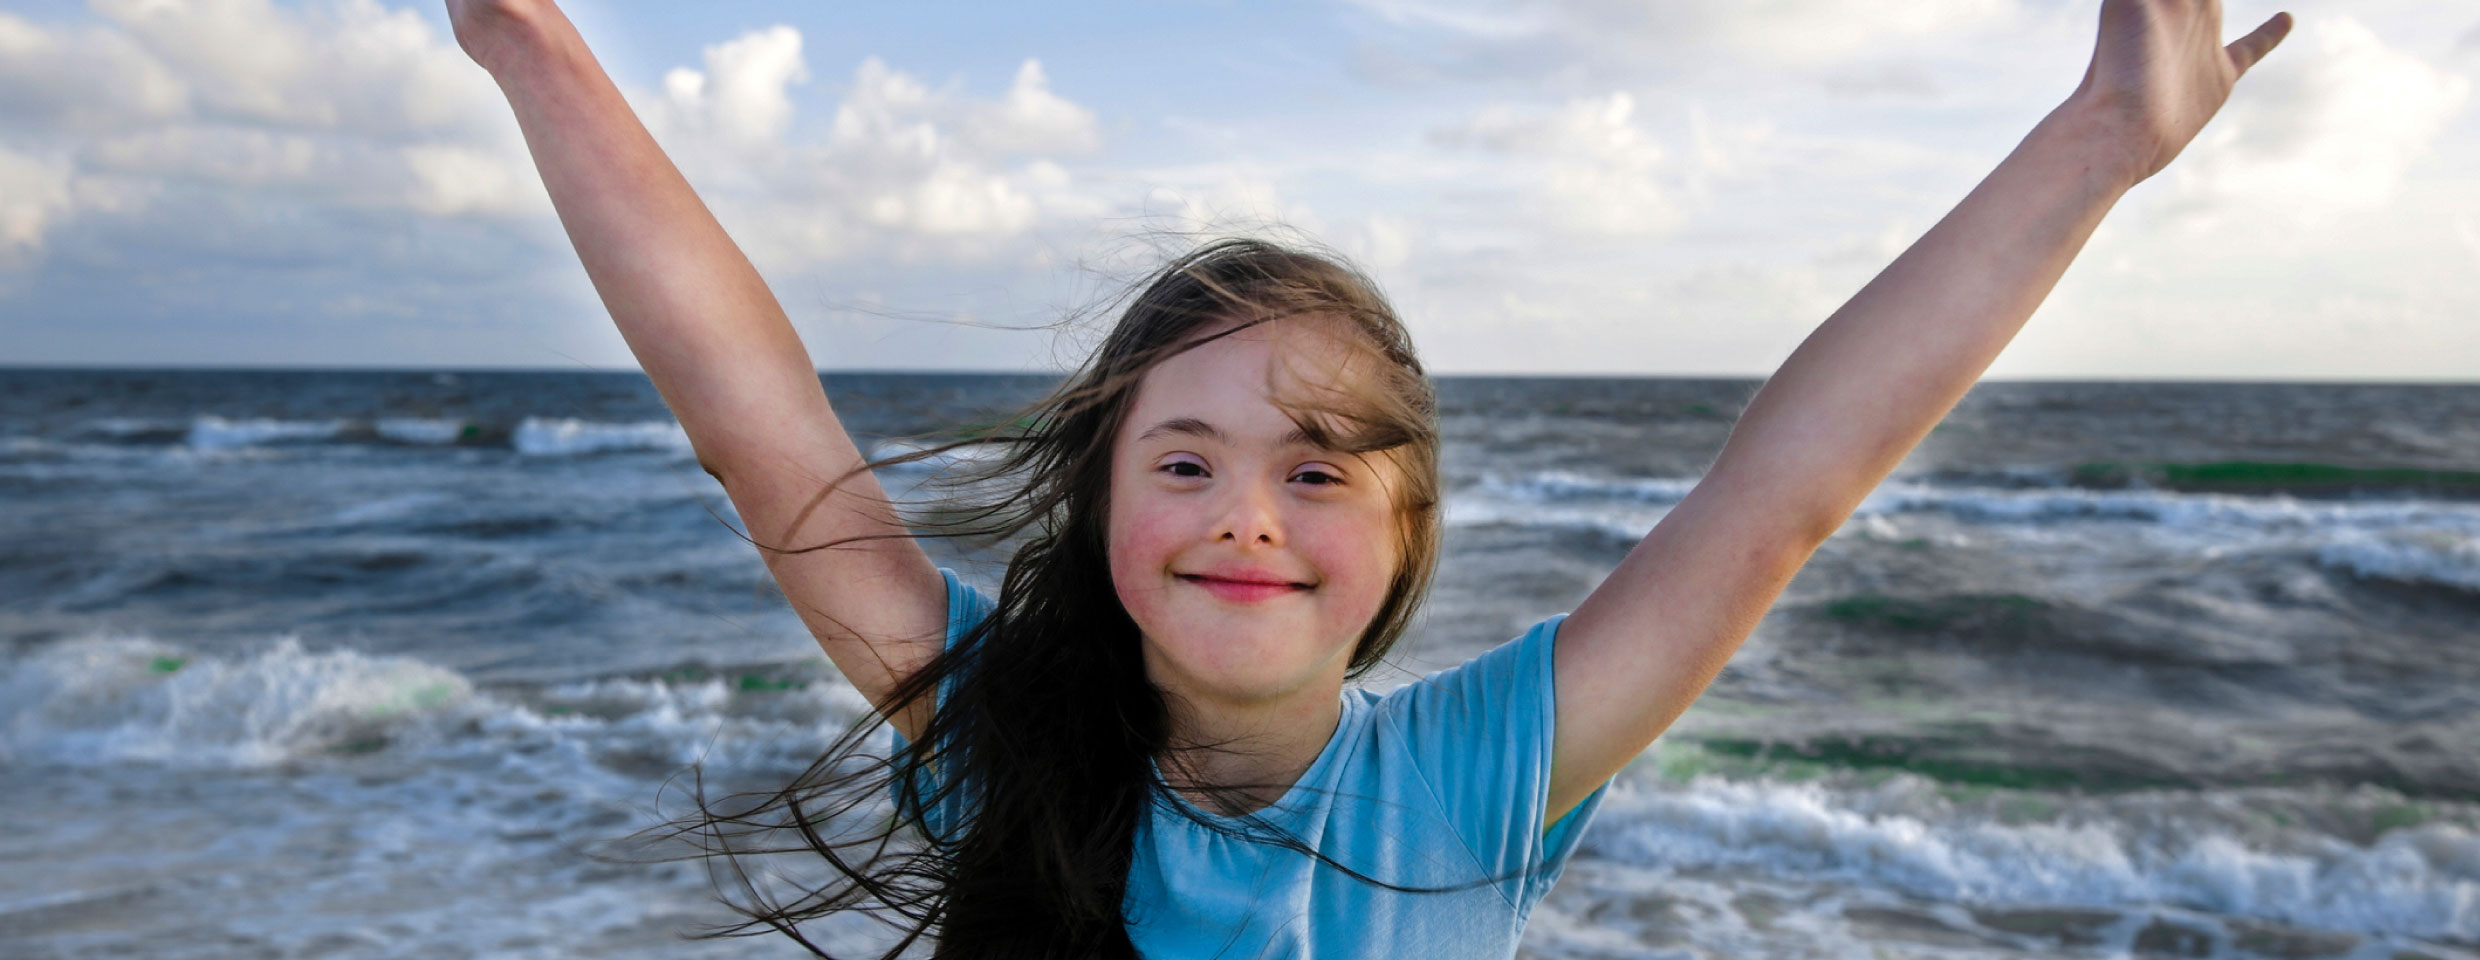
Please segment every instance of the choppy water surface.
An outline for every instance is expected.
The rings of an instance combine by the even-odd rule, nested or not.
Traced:
[[[2480,387],[1986,383],[1824,547],[1706,697],[1627,773],[1527,935],[1531,957],[2480,957]],[[698,865],[609,866],[578,851],[656,822],[657,787],[692,760],[729,790],[784,782],[866,709],[783,605],[721,495],[642,376],[620,374],[0,371],[0,837],[0,954],[11,956],[789,956],[781,937],[684,944],[676,932],[723,919]],[[1579,601],[1691,485],[1722,443],[1752,381],[1444,379],[1449,535],[1431,614],[1379,685],[1451,665]],[[1045,384],[1020,376],[830,375],[829,394],[866,443],[986,419]],[[993,557],[938,553],[988,588]],[[854,945],[874,937],[858,920],[814,935]]]

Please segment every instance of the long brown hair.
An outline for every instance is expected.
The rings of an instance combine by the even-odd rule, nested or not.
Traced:
[[[867,471],[941,458],[954,465],[928,485],[941,494],[905,535],[1014,545],[992,612],[836,741],[817,762],[783,790],[729,797],[730,813],[705,803],[672,833],[709,840],[754,904],[725,903],[748,919],[705,937],[780,932],[827,957],[797,926],[835,912],[863,908],[897,931],[885,959],[934,937],[936,957],[1136,957],[1121,911],[1137,824],[1155,808],[1228,832],[1171,802],[1152,761],[1171,748],[1165,698],[1146,676],[1138,631],[1117,597],[1107,565],[1105,536],[1113,444],[1145,374],[1170,356],[1250,327],[1278,321],[1338,323],[1358,377],[1280,392],[1273,401],[1318,444],[1348,454],[1383,455],[1397,462],[1398,565],[1381,606],[1352,649],[1347,676],[1365,675],[1403,635],[1429,589],[1441,545],[1436,397],[1401,323],[1373,281],[1337,257],[1259,239],[1221,239],[1176,257],[1140,284],[1092,358],[1045,396],[985,434],[929,444],[864,464]],[[796,897],[771,901],[737,861],[737,854],[806,850],[825,858],[832,874]],[[860,751],[878,721],[927,695],[937,706],[918,738],[881,760]],[[1377,885],[1412,891],[1350,870],[1253,817],[1240,818],[1253,840],[1294,849]],[[1254,784],[1180,784],[1228,810]],[[867,829],[863,811],[894,788],[895,814]],[[932,810],[972,810],[945,832],[927,829]],[[748,840],[790,829],[797,845]],[[790,553],[831,548],[841,542],[769,549]]]

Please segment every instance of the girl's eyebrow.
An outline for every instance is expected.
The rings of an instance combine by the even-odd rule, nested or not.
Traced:
[[[1228,446],[1237,446],[1230,436],[1219,428],[1199,418],[1184,416],[1163,421],[1147,429],[1136,438],[1140,442],[1171,435],[1189,435],[1209,439]],[[1297,425],[1278,440],[1277,446],[1319,446],[1306,430]]]

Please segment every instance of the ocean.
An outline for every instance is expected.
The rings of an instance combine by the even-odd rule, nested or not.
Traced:
[[[680,812],[692,761],[713,791],[786,783],[865,709],[788,609],[646,378],[633,372],[0,370],[0,955],[11,957],[786,957],[806,954],[782,936],[687,942],[679,932],[729,920],[697,862],[615,866],[584,852]],[[1525,957],[2054,957],[2480,959],[2480,386],[2114,383],[1982,383],[1813,558],[1710,691],[1615,784],[1577,857],[1527,928]],[[1447,543],[1429,612],[1373,684],[1386,687],[1459,662],[1580,601],[1701,474],[1758,384],[1748,380],[1441,378]],[[992,417],[1048,385],[1034,376],[829,373],[827,390],[865,450]],[[988,591],[1003,558],[933,544],[933,555]],[[808,932],[829,945],[877,942],[868,922],[849,917]]]

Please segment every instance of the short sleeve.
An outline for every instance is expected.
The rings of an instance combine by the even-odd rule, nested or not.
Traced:
[[[987,596],[963,581],[949,568],[939,567],[946,588],[947,612],[943,651],[952,651],[961,637],[991,613],[992,605]],[[950,802],[925,811],[925,829],[942,834],[956,822],[958,796],[950,795]],[[957,675],[952,672],[941,681],[934,695],[934,710],[944,709]],[[891,755],[900,757],[910,743],[900,732],[891,732],[894,740]],[[924,796],[934,793],[938,786],[934,770],[919,784],[927,789]],[[891,796],[902,785],[891,782]]]
[[[1518,637],[1453,668],[1440,671],[1388,694],[1382,701],[1383,717],[1395,726],[1417,772],[1426,780],[1455,830],[1481,865],[1495,875],[1522,874],[1505,885],[1520,912],[1527,913],[1554,884],[1609,787],[1606,781],[1545,832],[1556,720],[1553,660],[1557,630],[1565,613],[1542,621]]]

